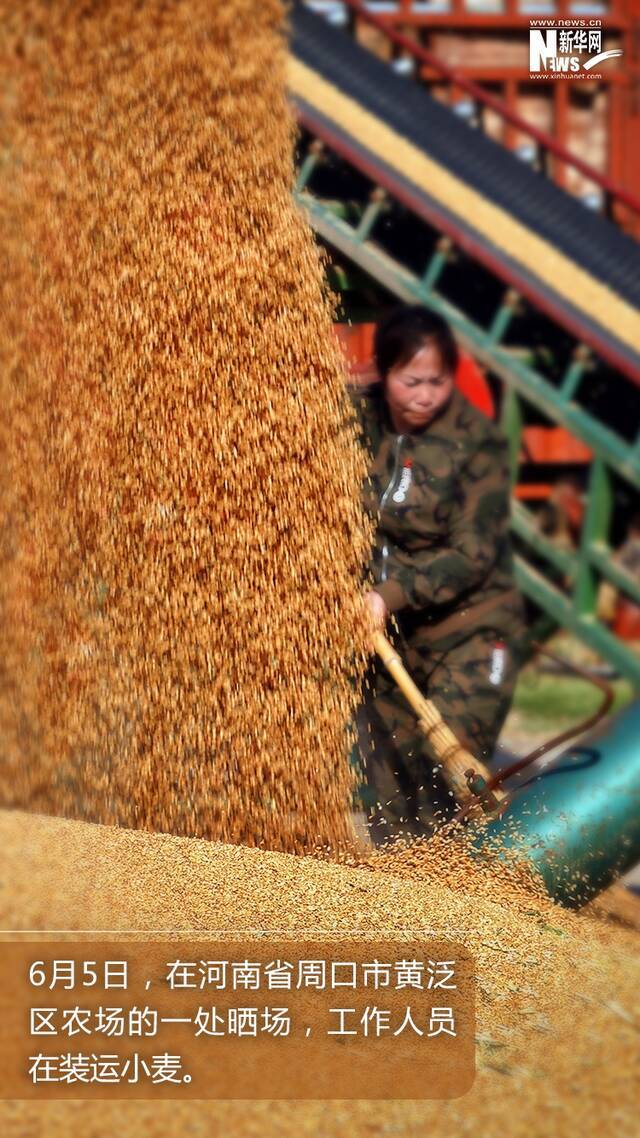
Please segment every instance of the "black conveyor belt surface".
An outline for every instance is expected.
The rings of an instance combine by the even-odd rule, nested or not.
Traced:
[[[640,246],[605,219],[592,212],[546,178],[538,174],[497,143],[460,121],[450,109],[440,104],[423,89],[399,76],[384,62],[298,2],[291,11],[292,49],[297,58],[448,170],[505,211],[631,304],[640,306]],[[566,299],[579,310],[579,295]]]

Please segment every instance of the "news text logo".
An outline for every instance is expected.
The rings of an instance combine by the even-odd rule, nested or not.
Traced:
[[[566,25],[562,27],[530,27],[530,78],[561,78],[590,79],[603,78],[598,69],[606,61],[622,55],[622,50],[617,48],[603,50],[602,28],[596,29]]]

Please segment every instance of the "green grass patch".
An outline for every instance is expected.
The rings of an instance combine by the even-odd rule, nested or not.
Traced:
[[[554,725],[567,726],[595,713],[602,699],[602,695],[594,685],[579,677],[543,673],[531,665],[520,674],[513,703],[513,710],[519,713],[522,728],[534,730],[548,728],[552,730]],[[633,699],[634,693],[631,683],[623,678],[611,681],[615,695],[613,711],[623,707]]]

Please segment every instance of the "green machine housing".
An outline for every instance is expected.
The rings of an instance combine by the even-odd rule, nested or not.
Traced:
[[[541,876],[551,897],[566,907],[579,907],[603,890],[614,880],[640,862],[640,699],[605,721],[512,792],[506,809],[470,834],[471,849],[479,856],[515,857],[530,864]]]

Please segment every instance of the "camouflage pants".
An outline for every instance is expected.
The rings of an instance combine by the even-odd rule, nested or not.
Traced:
[[[377,662],[370,671],[367,700],[358,717],[359,746],[367,784],[361,797],[368,812],[371,837],[378,844],[395,835],[428,835],[453,814],[457,806],[437,767],[412,710],[382,665]],[[515,639],[496,629],[487,627],[430,644],[422,642],[419,633],[408,640],[396,635],[393,639],[407,668],[422,693],[432,700],[460,742],[483,762],[489,761],[512,700],[517,673]]]

